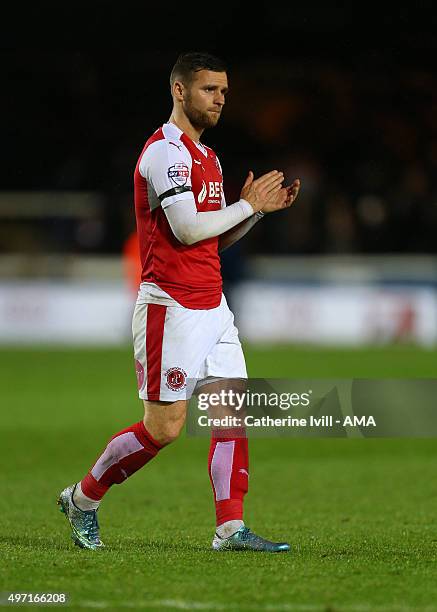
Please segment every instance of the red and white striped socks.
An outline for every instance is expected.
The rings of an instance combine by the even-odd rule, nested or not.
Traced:
[[[244,497],[248,490],[249,463],[248,452],[248,441],[243,427],[225,430],[214,430],[212,435],[208,461],[208,467],[215,500],[217,532],[220,537],[229,537],[243,525],[243,505]],[[76,487],[74,494],[74,502],[81,510],[90,510],[97,509],[102,498],[112,485],[121,483],[155,457],[162,447],[147,431],[142,420],[114,435],[87,475]]]
[[[109,488],[114,484],[120,484],[156,456],[162,447],[147,431],[142,420],[114,435],[94,465],[84,478],[76,487],[74,494],[73,501],[80,509],[85,510],[97,509],[100,501]]]
[[[221,537],[228,537],[243,525],[243,503],[244,497],[248,490],[249,463],[248,450],[248,441],[243,427],[225,430],[215,430],[212,434],[208,463],[209,473],[214,495],[216,514],[217,533]]]

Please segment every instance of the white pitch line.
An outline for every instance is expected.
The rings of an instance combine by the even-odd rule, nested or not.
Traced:
[[[101,601],[82,601],[78,602],[70,601],[70,605],[86,608],[104,609],[109,608],[127,608],[140,609],[161,608],[183,610],[209,610],[213,611],[242,610],[258,612],[325,612],[329,610],[341,612],[437,612],[437,606],[428,606],[419,608],[402,605],[383,605],[377,606],[366,604],[347,605],[329,604],[295,604],[291,603],[277,604],[247,604],[208,602],[204,602],[174,599],[164,599],[162,600],[144,600],[117,602]]]

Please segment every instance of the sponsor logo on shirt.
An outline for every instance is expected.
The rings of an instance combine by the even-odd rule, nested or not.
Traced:
[[[214,182],[210,181],[209,184],[209,197],[212,198],[220,198],[222,194],[222,183],[220,182]]]
[[[189,170],[186,164],[182,162],[178,162],[173,165],[169,167],[167,172],[168,176],[173,182],[179,186],[184,186],[187,182],[190,175]]]
[[[221,200],[223,193],[223,186],[222,182],[214,181],[209,181],[207,186],[205,182],[206,181],[202,181],[202,187],[197,198],[199,204],[202,204],[208,196],[207,204],[221,204]]]
[[[206,185],[204,181],[202,181],[202,188],[198,196],[198,200],[199,204],[202,204],[204,201],[207,195],[207,189]]]

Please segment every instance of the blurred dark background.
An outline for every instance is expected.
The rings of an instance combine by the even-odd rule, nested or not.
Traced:
[[[394,14],[347,2],[334,5],[261,3],[256,5],[170,5],[160,8],[133,2],[124,3],[92,2],[87,5],[62,6],[51,2],[16,9],[22,12],[3,19],[2,54],[6,85],[2,93],[1,130],[2,148],[0,214],[0,252],[53,252],[118,254],[134,226],[132,189],[134,165],[146,139],[171,115],[168,75],[180,51],[206,50],[224,57],[229,66],[230,93],[220,125],[204,135],[203,141],[214,148],[222,161],[228,204],[236,200],[249,168],[260,174],[276,167],[284,170],[289,181],[300,176],[303,190],[293,210],[269,216],[239,246],[245,253],[300,254],[349,253],[437,253],[437,47],[435,13],[424,5],[393,9]],[[28,192],[74,192],[82,194],[80,214],[69,214],[54,200],[44,213],[26,207]]]

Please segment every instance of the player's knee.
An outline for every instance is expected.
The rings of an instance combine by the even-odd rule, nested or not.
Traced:
[[[145,412],[143,421],[146,429],[150,434],[160,445],[165,446],[177,439],[184,425],[186,413],[186,401],[182,400],[171,403],[169,402],[152,402],[144,401]]]
[[[176,427],[172,427],[174,428],[169,428],[167,429],[162,433],[161,442],[162,445],[167,445],[175,441],[179,436],[180,432],[182,428]]]
[[[169,421],[155,426],[152,434],[154,438],[161,446],[165,446],[175,441],[179,436],[184,424],[184,419],[179,420]],[[149,423],[149,431],[151,429]]]
[[[156,437],[157,441],[163,446],[170,444],[178,438],[183,426],[173,425],[171,426],[167,426],[160,431]]]

